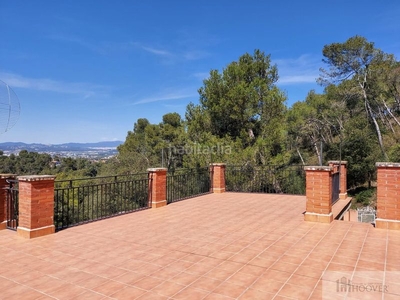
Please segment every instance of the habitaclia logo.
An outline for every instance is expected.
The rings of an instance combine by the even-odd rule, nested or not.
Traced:
[[[351,281],[351,280],[344,276],[340,280],[336,280],[336,291],[338,292],[355,293],[363,292],[361,293],[368,292],[372,292],[387,293],[388,291],[388,286],[380,283],[356,283]]]
[[[193,146],[188,145],[175,147],[176,146],[171,146],[169,147],[169,151],[174,154],[185,155],[197,155],[201,154],[204,155],[208,155],[213,154],[211,155],[226,154],[231,154],[232,152],[231,146],[227,146],[219,144],[218,144],[211,146],[197,144],[191,145]]]

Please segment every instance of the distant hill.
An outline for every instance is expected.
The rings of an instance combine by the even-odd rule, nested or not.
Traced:
[[[10,142],[0,143],[0,150],[5,151],[11,151],[24,150],[38,152],[47,152],[70,151],[85,151],[93,149],[110,148],[116,149],[119,145],[123,143],[122,141],[103,141],[105,142],[89,143],[77,143],[51,144],[46,144],[34,143],[30,144],[19,142]]]

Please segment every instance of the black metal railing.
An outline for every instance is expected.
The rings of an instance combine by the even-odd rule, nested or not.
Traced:
[[[14,180],[8,179],[6,180],[9,185],[6,189],[7,190],[6,203],[6,227],[9,229],[13,230],[17,230],[19,218],[19,206],[18,201],[19,199],[18,180]]]
[[[80,179],[55,181],[55,195],[54,222],[57,230],[101,219],[145,209],[150,208],[149,199],[149,182],[148,173],[141,173],[141,174],[100,177]]]
[[[225,175],[226,191],[235,192],[258,193],[275,193],[292,194],[305,195],[305,174],[303,166],[294,165],[288,166],[252,166],[248,165],[244,166],[231,166],[227,165]]]
[[[176,170],[172,172],[167,172],[167,203],[170,203],[189,198],[204,194],[210,193],[211,185],[211,175],[208,167],[204,167],[206,168],[188,169]]]
[[[334,173],[333,172],[332,179],[332,188],[331,201],[332,205],[339,199],[340,185],[340,173],[338,172]]]

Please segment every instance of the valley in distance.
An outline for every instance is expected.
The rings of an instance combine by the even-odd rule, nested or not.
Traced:
[[[3,155],[10,156],[11,154],[18,155],[20,151],[25,150],[29,152],[46,153],[52,156],[79,158],[85,158],[93,160],[100,160],[112,158],[118,153],[117,147],[124,142],[120,141],[103,141],[105,142],[89,143],[75,143],[53,144],[46,144],[34,143],[30,144],[19,142],[8,142],[0,143],[0,151],[3,151]]]

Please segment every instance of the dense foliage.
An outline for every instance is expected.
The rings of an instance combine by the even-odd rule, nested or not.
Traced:
[[[393,55],[385,53],[363,37],[355,36],[342,43],[334,43],[324,46],[322,52],[327,69],[321,69],[319,81],[325,88],[321,95],[311,90],[305,99],[287,107],[285,93],[276,86],[279,77],[277,66],[271,64],[270,56],[257,49],[253,54],[244,54],[221,71],[212,70],[199,89],[199,104],[189,103],[184,118],[176,113],[167,113],[159,124],[152,124],[145,118],[138,119],[120,147],[118,156],[104,164],[95,163],[82,159],[59,158],[59,166],[53,165],[56,159],[44,154],[30,153],[23,151],[17,156],[6,157],[0,154],[0,172],[23,174],[58,174],[60,179],[72,176],[93,176],[141,172],[150,167],[166,167],[171,170],[183,167],[196,168],[212,162],[222,162],[243,166],[264,166],[275,165],[281,168],[295,164],[309,165],[324,164],[329,160],[345,160],[349,161],[348,182],[350,187],[360,186],[374,179],[376,161],[400,161],[399,131],[400,127],[400,64]]]

